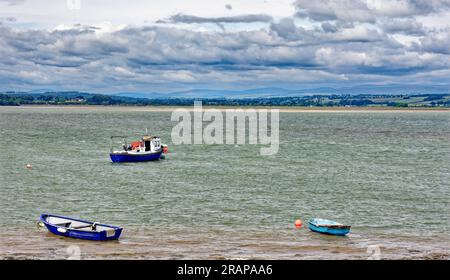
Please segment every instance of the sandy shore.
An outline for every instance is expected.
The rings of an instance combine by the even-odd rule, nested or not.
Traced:
[[[450,112],[450,108],[427,108],[423,107],[411,108],[374,107],[285,107],[275,106],[271,107],[267,106],[250,106],[246,107],[240,106],[203,106],[203,109],[218,109],[222,111],[229,109],[277,109],[282,113],[333,113],[362,112],[386,112],[390,113],[397,112]],[[195,110],[193,106],[99,106],[93,105],[89,106],[67,105],[57,106],[59,105],[24,105],[22,106],[0,106],[0,111],[14,109],[18,110],[35,109],[75,110],[117,111],[144,112],[171,112],[177,109],[185,109],[191,111]]]
[[[274,259],[315,260],[319,259],[328,260],[365,260],[371,257],[376,257],[368,250],[368,246],[378,244],[380,259],[449,260],[449,250],[445,246],[445,240],[430,240],[426,237],[384,236],[369,234],[352,233],[344,238],[334,236],[318,235],[305,228],[300,229],[288,228],[278,229],[211,227],[189,227],[178,225],[176,226],[126,226],[124,232],[119,241],[99,242],[60,237],[52,234],[43,229],[38,229],[33,226],[26,229],[9,230],[0,232],[0,260],[29,259],[83,259],[88,260],[121,259],[135,260],[140,259],[171,259],[234,260]]]

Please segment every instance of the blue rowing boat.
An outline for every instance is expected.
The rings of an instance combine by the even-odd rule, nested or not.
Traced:
[[[314,218],[316,219],[313,219],[309,220],[309,229],[312,231],[325,234],[333,235],[344,236],[350,232],[350,227],[352,226],[344,225],[342,224],[337,222],[324,219]]]
[[[113,240],[117,240],[120,236],[122,231],[121,227],[103,224],[76,219],[62,216],[46,214],[42,214],[38,223],[39,226],[45,226],[48,230],[50,232],[57,235],[62,236],[80,239],[99,241]]]

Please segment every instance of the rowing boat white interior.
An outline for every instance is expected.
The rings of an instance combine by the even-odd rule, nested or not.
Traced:
[[[58,217],[51,217],[46,217],[46,221],[51,224],[56,226],[63,227],[70,229],[75,229],[85,231],[92,231],[96,232],[107,231],[108,235],[112,234],[116,231],[113,228],[99,225],[96,226],[96,230],[92,230],[92,227],[91,227],[93,223],[82,222]]]

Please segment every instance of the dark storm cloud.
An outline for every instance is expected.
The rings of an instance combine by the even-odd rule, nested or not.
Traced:
[[[265,22],[271,22],[273,19],[270,15],[258,14],[244,15],[224,17],[200,17],[191,15],[187,15],[179,13],[175,15],[170,16],[167,20],[161,20],[157,22],[162,23],[242,23]]]
[[[412,8],[413,13],[418,14],[427,14],[440,12],[444,10],[448,10],[450,7],[450,1],[448,0],[413,0],[407,1],[405,0],[405,1],[409,7],[410,5]]]
[[[9,5],[12,6],[21,4],[25,2],[25,0],[0,0],[0,4],[1,2],[5,2]]]
[[[376,0],[372,1],[356,0],[319,0],[315,1],[305,0],[297,0],[293,3],[296,9],[296,16],[302,18],[309,18],[316,21],[328,21],[337,20],[349,22],[366,22],[373,23],[382,18],[410,18],[415,16],[432,14],[442,12],[450,9],[450,0]]]
[[[364,1],[356,0],[320,0],[316,1],[304,0],[297,0],[293,3],[296,9],[298,17],[306,17],[318,21],[338,20],[349,21],[374,22],[376,17]]]
[[[295,41],[304,45],[324,45],[332,43],[340,43],[361,42],[363,43],[379,41],[385,41],[385,43],[393,43],[385,35],[381,33],[375,28],[371,27],[355,26],[351,24],[346,24],[338,23],[334,24],[327,22],[322,23],[321,28],[309,29],[309,30],[297,26],[292,18],[284,18],[279,21],[270,25],[270,28],[273,33],[286,40],[291,41]]]
[[[420,16],[434,15],[450,11],[450,0],[374,0],[370,1],[360,0],[320,0],[316,1],[302,0],[295,0],[296,18],[306,18],[318,24],[325,35],[315,32],[313,38],[325,43],[330,41],[351,42],[384,42],[384,51],[378,54],[381,58],[391,56],[393,47],[400,48],[403,53],[412,51],[418,54],[412,59],[420,64],[425,58],[430,59],[425,53],[440,54],[448,54],[450,42],[447,33],[441,30],[428,29],[416,20]],[[295,27],[292,20],[272,24],[272,29],[281,36],[288,39],[308,38],[309,34]],[[399,41],[396,47],[395,35],[402,35],[412,42],[409,47]],[[389,73],[387,69],[379,67],[381,73]],[[412,70],[420,71],[421,67],[412,68]],[[349,34],[352,29],[354,34]],[[370,43],[369,48],[374,45]],[[361,71],[366,71],[364,67]]]
[[[425,35],[426,31],[423,25],[415,20],[416,19],[389,19],[391,20],[387,20],[380,22],[380,26],[383,30],[384,32],[389,33],[395,33],[409,35],[418,36]]]
[[[7,22],[11,23],[12,22],[16,22],[17,20],[16,18],[12,17],[0,17],[0,24],[3,22]]]
[[[415,44],[415,46],[416,50],[424,52],[428,52],[441,54],[450,55],[450,30],[446,30],[445,32],[441,33],[432,33],[428,34],[421,39],[420,40],[420,44]]]

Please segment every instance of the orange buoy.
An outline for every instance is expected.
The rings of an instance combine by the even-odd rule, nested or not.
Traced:
[[[29,162],[26,166],[27,169],[31,169],[32,167],[32,166]]]
[[[295,222],[295,227],[297,228],[301,228],[302,224],[302,221],[299,219],[298,218]]]

